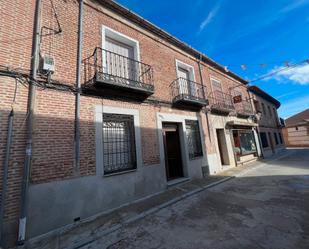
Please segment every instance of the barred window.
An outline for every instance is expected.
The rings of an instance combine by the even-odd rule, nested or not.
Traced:
[[[201,140],[199,126],[198,121],[194,120],[187,120],[185,121],[186,127],[186,131],[188,143],[189,153],[189,158],[192,159],[202,156],[203,156]]]
[[[103,113],[103,150],[104,170],[104,174],[109,174],[134,169],[136,168],[136,151],[135,142],[134,121],[134,117],[131,115],[113,114],[109,114]]]
[[[261,140],[262,144],[263,149],[264,148],[268,147],[268,142],[267,137],[265,132],[261,132],[260,135]]]

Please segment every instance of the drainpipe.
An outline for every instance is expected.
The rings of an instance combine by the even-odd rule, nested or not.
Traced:
[[[202,56],[200,53],[200,57],[198,61],[198,65],[200,78],[201,84],[204,86],[203,80],[201,66],[201,62],[200,64]],[[211,137],[209,123],[209,119],[207,109],[205,113],[206,117],[208,132],[210,141],[211,143]],[[204,95],[204,99],[205,97],[205,91],[203,93]]]
[[[81,83],[81,71],[82,49],[82,45],[83,39],[82,35],[83,29],[83,0],[80,0],[79,5],[79,13],[78,34],[78,42],[77,55],[76,76],[76,90],[77,90],[75,102],[76,106],[75,111],[75,173],[78,173],[80,168],[80,105]]]
[[[32,47],[31,67],[29,89],[28,95],[28,99],[27,116],[28,114],[27,123],[27,135],[25,159],[23,171],[23,176],[21,196],[21,206],[19,224],[18,240],[17,242],[20,246],[25,242],[26,226],[27,217],[28,197],[28,191],[29,175],[31,163],[32,155],[33,123],[35,95],[36,86],[32,83],[37,80],[37,71],[39,63],[39,55],[40,33],[40,28],[42,5],[42,0],[36,0],[36,6],[34,20],[33,40]]]
[[[13,122],[14,116],[14,110],[12,109],[8,117],[8,129],[6,147],[6,151],[4,163],[3,175],[2,192],[2,196],[0,210],[0,244],[2,240],[3,225],[4,215],[5,202],[6,198],[7,186],[8,170],[9,164],[10,155],[10,151],[12,139]]]
[[[259,133],[260,133],[259,129],[260,128],[256,127],[254,128],[257,135],[258,141],[258,142],[260,149],[260,155],[258,155],[262,158],[264,158],[264,155],[261,141]],[[254,104],[254,99],[248,88],[247,89],[248,94],[251,107],[254,112],[255,109],[254,105],[253,102]],[[257,141],[255,141],[255,145],[257,142]],[[259,122],[258,120],[257,122]]]

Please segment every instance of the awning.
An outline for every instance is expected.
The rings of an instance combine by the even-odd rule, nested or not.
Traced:
[[[256,123],[247,122],[235,121],[230,121],[226,123],[226,126],[230,128],[241,128],[243,129],[248,128],[250,129],[254,127],[256,127],[259,125]]]

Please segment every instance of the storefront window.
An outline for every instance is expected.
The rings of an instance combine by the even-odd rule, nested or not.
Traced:
[[[251,130],[233,130],[233,135],[235,148],[235,152],[238,157],[254,153],[256,153],[256,146],[253,133]]]

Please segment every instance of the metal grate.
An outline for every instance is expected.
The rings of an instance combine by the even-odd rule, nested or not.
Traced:
[[[94,54],[94,61],[95,73],[97,77],[97,80],[110,82],[111,84],[127,86],[153,91],[154,90],[153,79],[153,70],[151,66],[131,58],[100,48],[96,48]]]
[[[185,121],[186,125],[186,129],[188,145],[189,153],[189,158],[192,159],[202,156],[203,156],[201,140],[199,126],[198,121],[194,120],[187,120]]]
[[[234,110],[235,108],[233,104],[232,97],[232,95],[219,91],[216,90],[216,91],[211,92],[209,95],[209,100],[211,107],[211,108],[219,110]]]
[[[203,85],[187,79],[180,77],[179,77],[171,83],[170,88],[171,86],[172,96],[174,98],[176,98],[180,96],[186,98],[196,99],[198,100],[205,101],[205,95],[206,89]]]
[[[109,114],[103,113],[103,146],[104,174],[108,174],[120,172],[137,168],[136,167],[136,149],[135,142],[134,121],[134,117],[131,115],[113,114]]]

